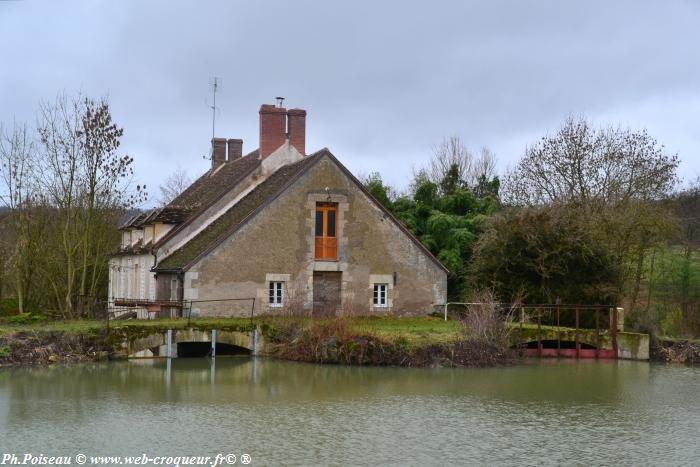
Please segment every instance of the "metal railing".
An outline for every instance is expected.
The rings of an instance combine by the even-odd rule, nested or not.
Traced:
[[[186,316],[189,324],[191,320],[193,305],[197,308],[198,312],[202,312],[202,308],[208,308],[206,315],[208,317],[227,316],[231,316],[232,314],[242,310],[247,310],[247,307],[230,307],[231,304],[243,302],[250,302],[250,319],[254,319],[256,299],[254,296],[250,298],[235,298],[221,299],[199,300],[190,300],[184,301],[183,314],[186,312]],[[209,304],[208,306],[204,304]]]
[[[157,300],[122,298],[116,298],[105,303],[104,310],[104,317],[107,321],[111,320],[139,318],[143,319],[166,318],[186,318],[189,324],[192,317],[193,310],[199,313],[203,312],[208,317],[220,317],[236,315],[249,315],[251,319],[255,316],[256,297],[248,298],[233,298],[202,300]]]
[[[550,337],[553,330],[556,338],[556,355],[561,355],[569,352],[563,351],[562,342],[570,342],[563,338],[564,332],[574,330],[575,357],[579,357],[582,353],[582,341],[581,336],[584,330],[588,336],[593,330],[595,353],[596,358],[601,356],[603,336],[609,336],[613,354],[617,355],[618,345],[618,332],[624,330],[623,309],[610,305],[550,304],[524,304],[515,306],[504,303],[494,303],[504,316],[514,315],[510,325],[519,328],[520,334],[520,346],[526,342],[524,328],[535,324],[535,330],[536,354],[541,357],[544,352],[543,341],[552,339],[542,339],[548,330]],[[437,306],[442,308],[444,320],[448,320],[448,306],[455,306],[465,307],[463,313],[470,313],[469,307],[488,305],[484,303],[468,302],[448,302]]]
[[[601,337],[605,334],[610,336],[613,357],[617,357],[618,347],[617,333],[620,329],[619,314],[621,309],[610,305],[587,305],[544,304],[540,305],[523,305],[519,307],[520,313],[519,325],[521,340],[524,334],[523,329],[526,323],[536,324],[536,356],[542,356],[544,352],[543,341],[543,326],[547,326],[555,329],[557,346],[555,354],[558,356],[564,353],[562,347],[562,335],[565,329],[574,329],[575,358],[579,358],[582,353],[582,343],[581,334],[582,330],[590,331],[595,330],[594,354],[596,358],[600,357],[603,350],[601,344]],[[607,314],[607,326],[605,319],[601,320],[601,315]]]

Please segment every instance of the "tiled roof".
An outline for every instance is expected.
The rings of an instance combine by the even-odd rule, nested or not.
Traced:
[[[448,271],[433,254],[397,219],[378,201],[370,194],[360,181],[325,148],[295,163],[284,166],[280,168],[223,214],[181,247],[161,261],[153,270],[158,271],[171,271],[185,269],[200,257],[206,254],[248,221],[257,212],[273,200],[289,186],[305,171],[326,154],[355,184],[390,219],[431,259],[443,270]],[[208,171],[179,196],[168,205],[147,215],[135,216],[126,223],[133,225],[134,221],[148,223],[160,218],[175,220],[180,213],[188,213],[179,222],[195,217],[201,208],[205,207],[218,199],[260,164],[257,150],[234,162],[226,164],[217,172]],[[208,188],[207,183],[213,181],[214,185]]]
[[[257,150],[241,158],[227,163],[215,169],[211,169],[201,176],[184,191],[161,210],[153,220],[155,222],[160,222],[177,224],[185,221],[200,208],[207,205],[221,197],[244,178],[249,173],[260,164]]]
[[[179,210],[185,212],[192,212],[218,198],[228,191],[239,182],[253,169],[262,163],[258,157],[258,151],[256,150],[242,158],[226,163],[215,169],[211,169],[201,176],[184,191],[167,205],[164,208],[169,211]]]
[[[125,229],[138,227],[148,224],[158,222],[169,224],[180,224],[186,221],[196,214],[200,208],[207,206],[218,199],[230,190],[261,163],[258,157],[260,151],[256,150],[241,158],[224,164],[218,168],[209,170],[196,180],[184,191],[164,207],[157,208],[147,213],[138,214],[125,222],[120,228]]]
[[[138,226],[149,214],[144,212],[139,212],[128,218],[119,228],[121,230],[125,230],[134,227]]]
[[[295,163],[284,166],[279,169],[198,234],[190,240],[182,247],[165,258],[155,269],[160,270],[175,270],[184,268],[194,261],[212,246],[217,244],[246,222],[250,216],[270,202],[302,173],[329,151],[321,150]]]
[[[315,163],[324,156],[328,156],[367,197],[434,262],[442,269],[447,272],[447,268],[394,216],[378,201],[369,192],[355,176],[332,155],[328,149],[324,148],[298,162],[282,167],[203,230],[189,241],[185,245],[162,260],[154,270],[169,271],[186,269],[199,258],[206,254],[241,227],[258,211],[268,204],[292,184],[295,180]]]
[[[135,244],[124,248],[121,248],[110,256],[138,255],[141,254],[145,254],[149,252],[152,242],[150,241],[146,244],[143,243],[143,239],[139,239]]]

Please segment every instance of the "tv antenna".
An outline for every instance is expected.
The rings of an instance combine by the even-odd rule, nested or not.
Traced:
[[[215,136],[215,119],[217,107],[216,106],[216,93],[221,90],[221,79],[217,77],[210,77],[210,89],[213,95],[213,103],[211,107],[212,111],[212,143],[213,145],[213,140]]]

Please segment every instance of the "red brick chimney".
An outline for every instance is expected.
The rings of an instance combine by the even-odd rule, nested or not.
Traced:
[[[264,159],[285,143],[286,137],[286,123],[287,112],[285,108],[267,104],[263,104],[260,108],[259,112],[260,118],[260,146],[259,153],[260,159]]]
[[[306,111],[302,109],[289,109],[287,113],[288,117],[288,137],[291,145],[295,147],[302,155],[305,155],[305,137],[306,115]]]
[[[212,163],[212,168],[215,168],[226,162],[226,138],[212,138],[212,155],[211,159]]]
[[[227,143],[228,149],[228,156],[227,161],[234,161],[242,157],[242,151],[243,139],[228,139]]]

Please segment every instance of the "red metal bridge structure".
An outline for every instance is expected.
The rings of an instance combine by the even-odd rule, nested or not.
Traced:
[[[539,357],[614,359],[618,358],[618,333],[622,331],[620,317],[621,309],[608,305],[524,305],[519,308],[520,318],[514,324],[519,333],[520,347],[524,349],[528,356]]]

